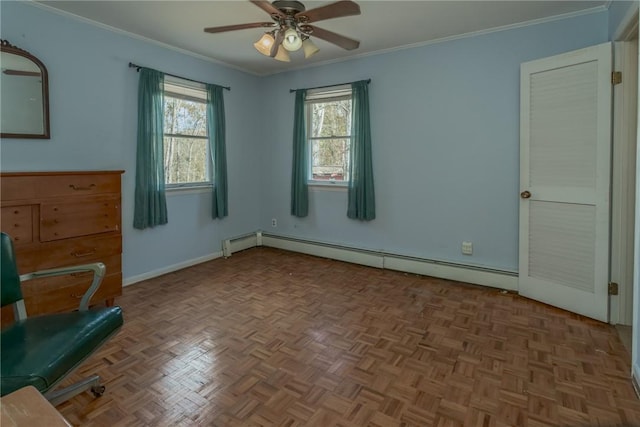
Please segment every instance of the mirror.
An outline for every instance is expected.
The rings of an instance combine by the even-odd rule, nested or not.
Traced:
[[[48,89],[48,77],[46,68],[42,62],[29,53],[12,45],[7,40],[0,40],[0,138],[23,138],[50,139],[49,120]]]

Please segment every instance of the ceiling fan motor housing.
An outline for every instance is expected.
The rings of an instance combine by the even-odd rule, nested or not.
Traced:
[[[305,11],[306,9],[304,5],[301,2],[293,0],[277,0],[272,2],[272,5],[284,13],[288,15],[293,15],[297,13]]]

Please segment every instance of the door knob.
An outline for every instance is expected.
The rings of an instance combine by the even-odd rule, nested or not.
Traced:
[[[530,198],[531,197],[531,193],[528,191],[524,191],[520,193],[521,198],[526,199]]]

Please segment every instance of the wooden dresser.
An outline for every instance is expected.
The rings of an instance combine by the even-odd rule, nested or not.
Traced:
[[[122,250],[121,223],[121,175],[124,171],[76,171],[66,172],[0,173],[0,229],[11,236],[13,240],[20,274],[46,269],[102,261],[106,266],[106,275],[101,286],[92,299],[93,303],[105,302],[112,306],[115,297],[120,296],[122,292],[121,256]],[[28,315],[72,310],[78,307],[81,298],[91,281],[92,273],[81,273],[63,276],[31,280],[23,283],[22,287]],[[2,323],[13,319],[12,307],[5,307],[2,312]]]

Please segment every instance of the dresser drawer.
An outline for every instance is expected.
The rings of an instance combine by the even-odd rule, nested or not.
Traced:
[[[32,176],[26,176],[18,175],[8,176],[3,174],[0,180],[0,196],[1,194],[3,204],[8,201],[11,202],[15,201],[32,199],[36,198],[38,179],[40,177]]]
[[[0,226],[1,230],[11,236],[15,245],[18,245],[33,242],[33,232],[32,221],[33,206],[29,205],[21,205],[23,206],[3,207],[0,210]]]
[[[39,245],[37,254],[35,255],[36,261],[36,268],[40,270],[59,267],[70,266],[99,261],[102,261],[112,255],[118,255],[122,253],[121,234],[110,234],[108,235],[98,235],[82,238],[69,239],[62,241],[56,241],[43,243]]]
[[[24,274],[28,273],[33,272],[39,269],[38,265],[39,245],[35,243],[22,246],[15,246],[16,254],[16,258],[18,269],[18,274]]]
[[[89,287],[91,282],[89,279],[83,281],[74,283],[66,286],[51,290],[41,289],[37,294],[25,297],[25,301],[27,312],[29,316],[45,313],[70,311],[78,308],[81,298]],[[98,304],[109,298],[114,298],[121,295],[122,277],[120,272],[109,274],[104,278],[100,287],[91,300],[91,304]]]
[[[97,200],[88,200],[80,202],[50,203],[43,203],[40,208],[40,241],[44,242],[75,237],[108,232],[118,231],[120,227],[120,198],[108,198]]]
[[[119,194],[121,189],[120,174],[66,174],[62,175],[35,177],[39,179],[39,185],[37,185],[37,197],[41,198],[45,198],[65,196],[85,196],[109,193]]]

